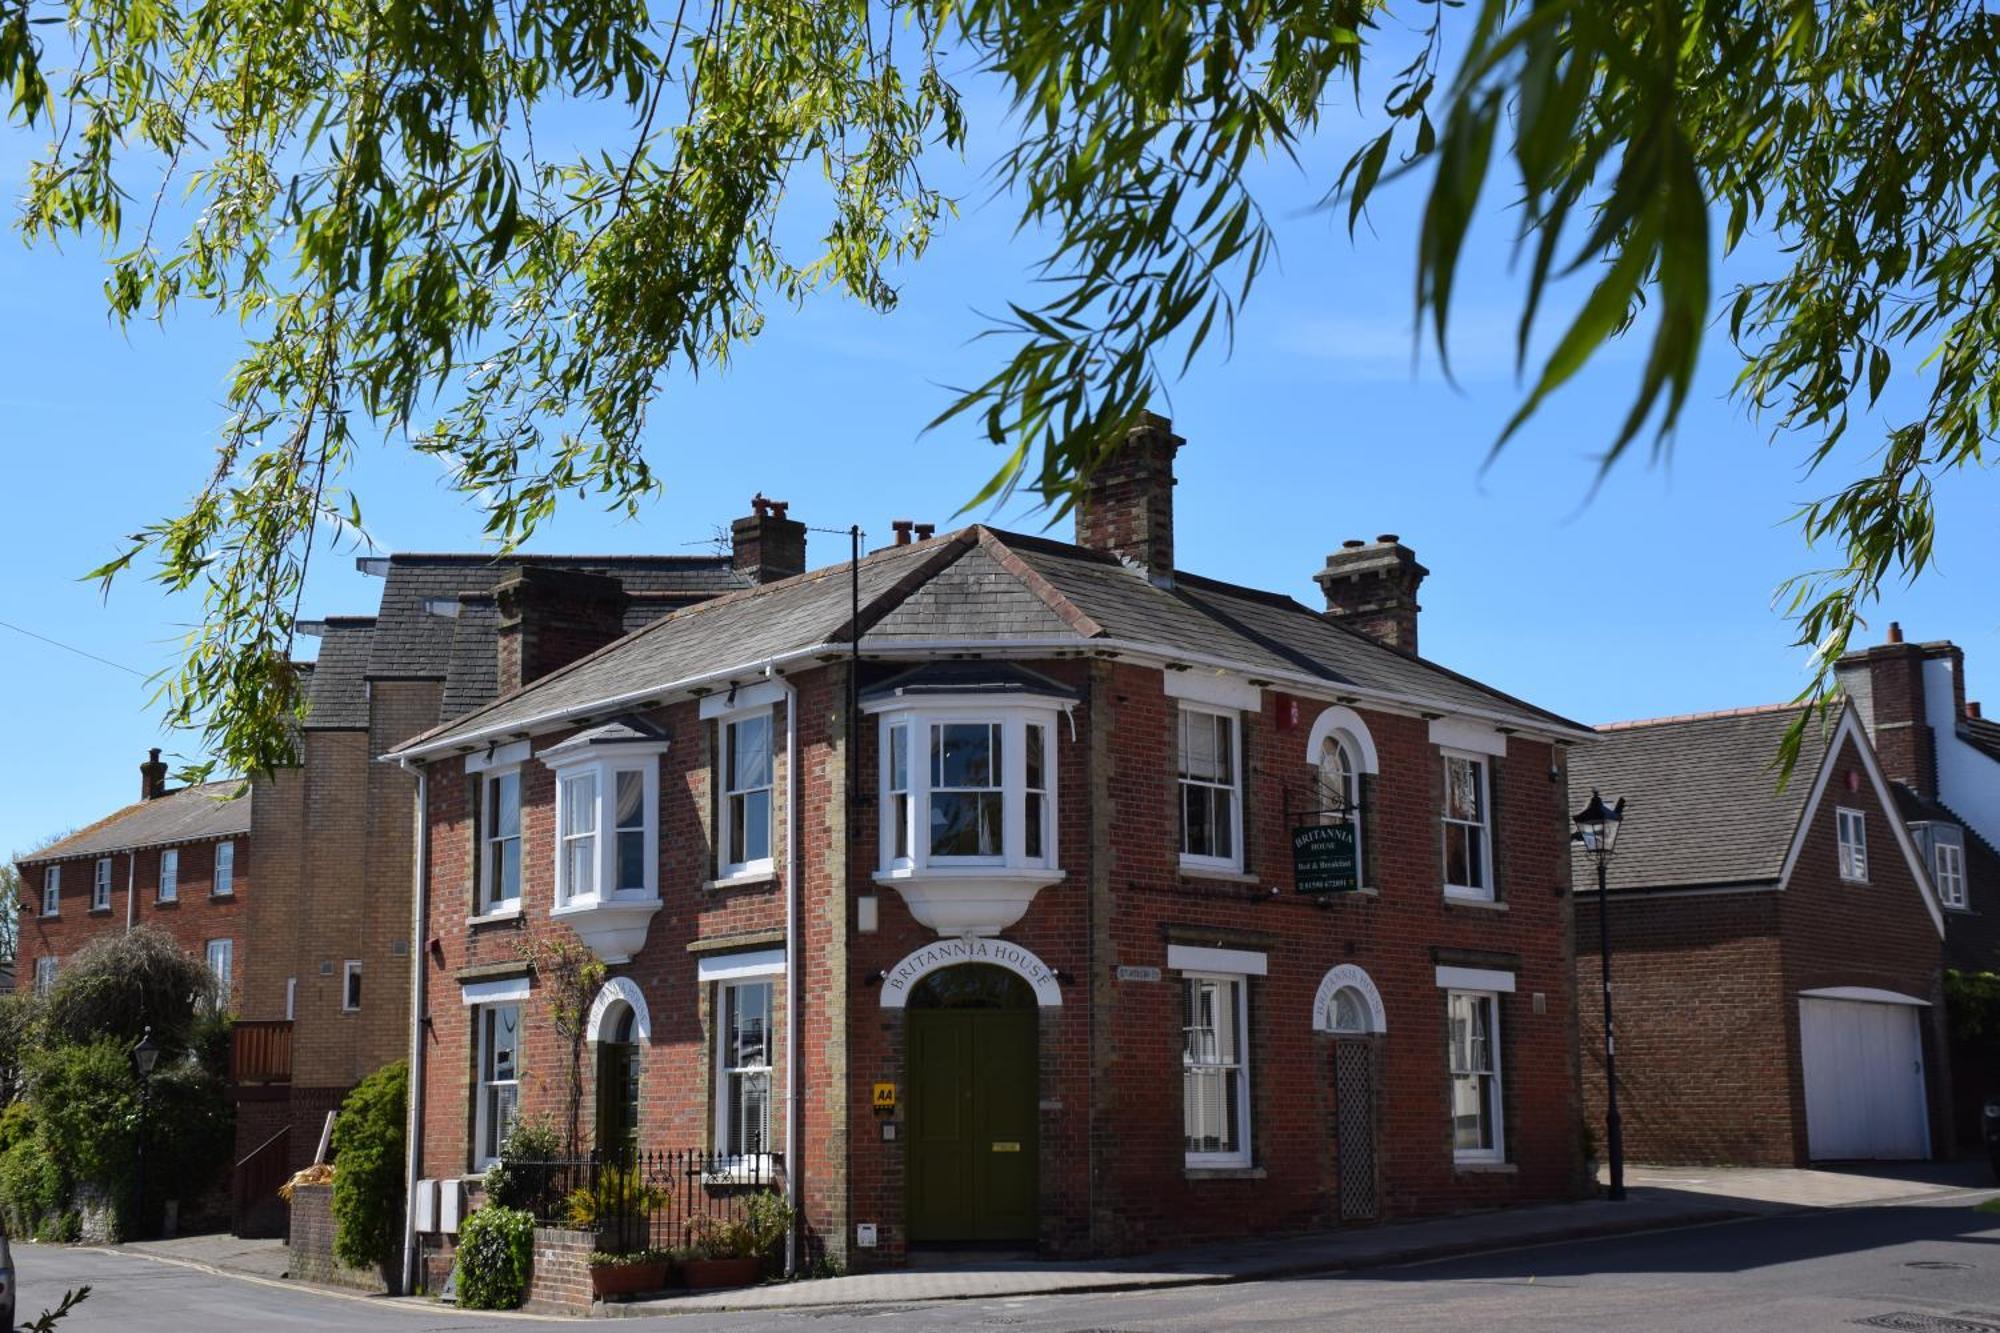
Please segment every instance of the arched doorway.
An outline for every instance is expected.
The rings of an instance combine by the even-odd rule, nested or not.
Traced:
[[[1328,971],[1315,998],[1314,1028],[1332,1034],[1336,1165],[1338,1173],[1339,1214],[1342,1220],[1373,1220],[1379,1213],[1378,1138],[1378,1070],[1380,1035],[1386,1030],[1386,1016],[1379,992],[1365,970],[1353,965],[1341,965]]]
[[[905,1052],[909,1107],[906,1216],[909,1240],[915,1244],[1029,1242],[1037,1237],[1038,1006],[1034,989],[1016,972],[989,964],[966,964],[932,971],[913,987],[906,1006]]]
[[[597,1043],[597,1110],[595,1142],[600,1153],[635,1154],[638,1148],[640,1051],[636,1030],[637,1016],[631,1005],[620,1002],[606,1015]]]

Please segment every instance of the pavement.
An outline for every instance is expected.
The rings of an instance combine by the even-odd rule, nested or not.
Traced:
[[[878,1273],[706,1293],[690,1293],[603,1307],[603,1313],[628,1317],[756,1312],[833,1312],[845,1307],[917,1306],[940,1301],[988,1301],[1197,1287],[1347,1273],[1590,1239],[1805,1212],[1970,1200],[1994,1188],[1984,1163],[1929,1163],[1836,1170],[1632,1168],[1626,1201],[1592,1200],[1176,1250],[1128,1259],[1069,1261],[986,1257]],[[282,1242],[191,1237],[119,1246],[117,1253],[268,1282],[283,1275],[287,1261]],[[372,1298],[372,1304],[437,1311],[441,1308],[428,1298]]]

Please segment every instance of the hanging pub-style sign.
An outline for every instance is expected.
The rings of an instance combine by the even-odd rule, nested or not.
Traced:
[[[1296,826],[1291,834],[1295,890],[1300,893],[1317,894],[1353,892],[1360,887],[1355,824],[1345,820],[1336,823]]]

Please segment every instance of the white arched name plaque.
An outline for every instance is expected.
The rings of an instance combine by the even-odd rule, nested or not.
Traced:
[[[1046,1007],[1061,1006],[1063,1002],[1059,983],[1053,971],[1030,950],[1002,939],[976,936],[941,940],[917,949],[889,969],[881,984],[881,1007],[896,1009],[904,1008],[916,983],[933,971],[962,964],[981,963],[1002,967],[1019,975],[1033,988],[1038,1005]]]
[[[1331,1032],[1336,1031],[1332,1012],[1335,995],[1343,989],[1351,988],[1363,998],[1368,1018],[1368,1032],[1378,1034],[1386,1031],[1386,1013],[1379,991],[1364,969],[1351,964],[1343,964],[1328,970],[1320,984],[1313,1002],[1312,1023],[1314,1031]]]

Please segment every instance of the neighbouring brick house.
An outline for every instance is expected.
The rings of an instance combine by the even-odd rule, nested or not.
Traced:
[[[1836,665],[1839,682],[1871,736],[1902,813],[1924,856],[1944,915],[1946,964],[1966,972],[2000,972],[2000,815],[2000,724],[1984,718],[1979,702],[1967,700],[1963,651],[1949,640],[1906,644],[1899,623],[1890,623],[1886,643],[1849,654]],[[1961,1142],[1977,1136],[1981,1106],[2000,1092],[2000,1070],[1977,1042],[1967,1042],[1952,1059],[1954,1119]]]
[[[803,569],[804,530],[760,503],[757,515],[736,522],[732,551],[704,556],[589,556],[410,554],[362,558],[360,568],[383,579],[378,615],[330,617],[300,626],[321,643],[316,661],[300,664],[306,698],[295,767],[146,800],[22,862],[23,881],[41,894],[48,860],[59,865],[60,913],[46,918],[25,912],[20,986],[28,987],[93,935],[151,921],[228,974],[236,1026],[231,1072],[237,1119],[236,1229],[242,1234],[277,1234],[286,1224],[275,1186],[314,1156],[328,1114],[367,1073],[408,1054],[414,780],[376,758],[401,740],[486,703],[546,669],[578,607],[632,629],[696,601]],[[112,857],[109,909],[89,910],[101,857]],[[233,857],[233,892],[211,894],[212,860]],[[156,750],[142,771],[146,791],[163,791],[167,769]]]
[[[521,1113],[565,1115],[568,1051],[549,1023],[544,984],[521,959],[526,938],[580,937],[611,969],[590,1010],[582,1124],[599,1146],[700,1150],[786,1175],[813,1251],[859,1269],[903,1262],[912,1245],[988,1242],[1076,1255],[1576,1196],[1583,1191],[1564,769],[1583,728],[1416,657],[1417,587],[1425,572],[1394,538],[1347,543],[1318,574],[1327,610],[1178,570],[1172,556],[1172,431],[1152,417],[1081,503],[1077,545],[974,526],[680,610],[629,638],[607,617],[597,650],[394,751],[423,782],[420,1118],[413,1171],[428,1181],[475,1178]],[[1324,885],[1357,872],[1358,892],[1300,893],[1294,875],[1294,830],[1336,849]],[[447,1267],[449,1241],[426,1220],[418,1247],[433,1288]]]
[[[1630,802],[1608,874],[1619,1085],[1627,1157],[1640,1162],[1792,1166],[1823,1159],[1920,1158],[1950,1153],[1942,997],[1943,923],[1922,859],[1854,708],[1843,706],[1826,726],[1811,721],[1795,768],[1781,790],[1774,761],[1799,708],[1786,705],[1603,726],[1601,744],[1578,749],[1568,775],[1571,804],[1580,809],[1594,791]],[[1576,929],[1582,1044],[1594,1132],[1602,1129],[1604,1110],[1598,899],[1594,865],[1578,850]]]

